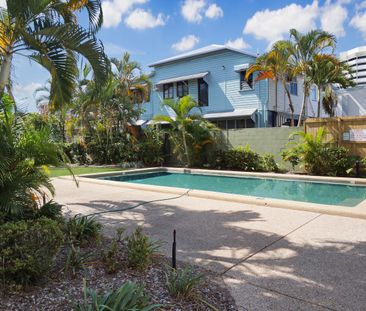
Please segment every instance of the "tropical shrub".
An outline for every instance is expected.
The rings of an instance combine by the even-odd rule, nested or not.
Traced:
[[[263,171],[270,172],[279,172],[280,170],[278,165],[277,162],[276,162],[273,154],[265,154],[261,156],[261,166]]]
[[[119,249],[118,247],[118,243],[121,242],[122,236],[126,229],[122,228],[118,228],[116,231],[116,235],[113,239],[109,247],[106,251],[103,252],[102,257],[107,273],[114,273],[117,271],[118,259],[118,253]]]
[[[64,220],[62,213],[62,205],[52,200],[44,204],[38,209],[37,214],[36,214],[38,218],[43,217],[45,217],[53,220],[57,220],[61,222]]]
[[[164,160],[163,154],[164,136],[164,132],[157,127],[149,127],[143,131],[143,135],[142,140],[140,144],[140,156],[143,163],[147,166],[158,166],[162,164]]]
[[[38,280],[48,273],[54,258],[63,242],[63,234],[58,222],[45,218],[39,219],[30,221],[8,222],[0,226],[0,279],[8,283],[14,283],[24,285],[32,283]]]
[[[5,214],[8,218],[13,220],[30,218],[36,212],[42,197],[47,190],[53,195],[54,190],[49,177],[45,168],[49,165],[59,166],[63,166],[67,159],[62,150],[61,146],[52,141],[52,136],[50,130],[46,128],[37,129],[33,128],[26,128],[24,124],[24,119],[22,115],[13,112],[6,107],[0,114],[0,135],[1,139],[0,160],[0,211]]]
[[[202,274],[196,274],[192,269],[188,267],[183,269],[175,269],[168,267],[168,271],[165,273],[166,279],[166,284],[169,292],[171,296],[176,297],[189,297],[193,292],[194,288],[200,284],[202,280],[203,276]]]
[[[262,171],[261,158],[259,154],[250,149],[249,144],[244,147],[238,147],[228,150],[221,150],[217,151],[216,157],[216,161],[215,166],[220,169],[226,169],[248,171]]]
[[[82,302],[76,305],[75,310],[78,311],[103,311],[107,310],[114,311],[151,311],[161,306],[151,304],[148,296],[142,287],[132,282],[126,282],[123,286],[116,290],[113,290],[104,294],[98,294],[95,290],[88,288],[84,284],[84,298]]]
[[[199,111],[199,105],[191,96],[185,96],[177,102],[170,100],[164,101],[163,105],[169,107],[176,115],[175,119],[164,115],[158,115],[154,117],[154,122],[165,122],[169,124],[170,128],[166,130],[171,144],[173,153],[181,163],[189,167],[193,165],[199,167],[202,163],[203,151],[208,148],[206,146],[215,144],[216,139],[216,135],[219,131],[213,124],[206,120],[199,114],[194,111],[195,109]]]
[[[101,223],[100,223],[93,217],[89,216],[75,215],[66,222],[65,227],[65,233],[67,238],[70,243],[74,243],[80,245],[84,245],[99,239],[102,227]]]
[[[161,245],[160,241],[154,241],[144,234],[141,227],[137,227],[133,233],[125,238],[126,242],[127,252],[127,259],[130,266],[139,270],[143,270],[151,264],[152,260],[152,256],[157,252]]]
[[[303,166],[306,172],[317,175],[332,176],[345,176],[354,167],[357,157],[350,155],[349,150],[343,147],[336,146],[331,142],[325,141],[326,132],[325,128],[320,128],[315,136],[308,133],[300,132],[295,134],[302,138],[299,142],[290,144],[287,149],[282,154],[284,160],[288,160],[294,165],[298,163]]]

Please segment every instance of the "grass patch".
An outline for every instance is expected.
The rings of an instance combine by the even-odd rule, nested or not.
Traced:
[[[108,172],[119,171],[123,170],[122,168],[118,167],[73,167],[72,169],[74,174],[77,175]],[[55,177],[66,176],[71,175],[69,171],[65,168],[50,168],[50,177]]]

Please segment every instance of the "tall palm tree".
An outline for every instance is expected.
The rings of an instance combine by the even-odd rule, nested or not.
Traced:
[[[141,66],[138,62],[132,61],[129,53],[125,52],[120,60],[115,58],[111,58],[111,63],[115,65],[116,69],[116,78],[119,82],[118,92],[123,96],[125,96],[133,100],[132,96],[134,95],[134,92],[138,92],[142,97],[146,99],[150,92],[151,86],[151,82],[149,76],[143,73]]]
[[[7,0],[7,9],[0,8],[0,56],[1,60],[0,71],[0,96],[10,83],[10,75],[14,54],[26,57],[30,60],[36,62],[48,70],[51,76],[51,102],[56,106],[60,106],[71,101],[77,73],[77,56],[80,55],[86,58],[93,68],[95,78],[99,85],[103,84],[109,72],[109,62],[104,53],[103,45],[96,39],[95,34],[102,24],[101,0],[67,0],[63,1],[55,0]],[[76,12],[86,9],[89,15],[89,29],[84,29],[77,23]]]
[[[259,70],[259,73],[254,81],[259,81],[267,79],[273,80],[275,84],[275,99],[276,111],[278,106],[278,82],[280,81],[284,89],[289,102],[289,106],[291,113],[291,126],[294,126],[294,108],[289,90],[287,84],[288,79],[294,75],[294,69],[291,65],[289,61],[291,54],[286,41],[278,41],[272,48],[269,52],[265,54],[258,58],[255,64],[250,67],[247,71],[246,75],[246,79],[248,79],[250,75]]]
[[[318,54],[320,55],[315,55],[313,59],[309,64],[307,75],[309,82],[317,86],[317,117],[320,117],[321,104],[322,100],[322,94],[327,87],[327,99],[329,99],[329,91],[332,84],[338,84],[341,88],[345,88],[354,85],[353,81],[350,79],[351,75],[350,67],[346,64],[341,62],[338,58],[333,55],[325,54]],[[330,112],[329,106],[327,105],[325,100],[324,103],[324,107],[326,111]]]
[[[155,123],[162,122],[168,123],[171,127],[169,136],[175,147],[176,153],[177,155],[183,154],[188,167],[192,165],[193,152],[196,150],[201,150],[203,146],[212,143],[213,141],[211,134],[215,132],[216,128],[210,123],[202,118],[200,114],[194,113],[194,109],[199,107],[197,102],[191,97],[189,95],[182,97],[177,103],[173,100],[164,100],[163,105],[171,109],[174,113],[176,117],[171,117],[163,115],[156,115],[153,120]]]
[[[310,62],[314,59],[314,56],[320,54],[325,50],[329,48],[334,51],[336,44],[336,40],[335,36],[325,31],[321,30],[313,30],[307,33],[303,34],[295,29],[290,29],[290,36],[291,40],[288,48],[292,54],[292,58],[290,59],[296,69],[297,73],[303,75],[303,86],[304,92],[302,105],[298,123],[298,126],[301,126],[302,117],[305,111],[306,103],[307,99],[309,95],[311,85],[308,78],[307,79],[307,74]]]

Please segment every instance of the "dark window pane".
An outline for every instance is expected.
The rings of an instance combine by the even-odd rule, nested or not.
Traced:
[[[235,129],[235,120],[228,120],[227,123],[227,128],[230,129]]]
[[[221,129],[227,130],[226,129],[226,120],[220,120],[218,121],[217,122],[217,126]]]
[[[170,84],[164,84],[163,87],[163,98],[166,99],[172,99],[173,97],[173,92],[174,88],[173,83],[168,83]]]
[[[208,84],[202,79],[198,79],[198,101],[200,106],[208,106]]]
[[[181,82],[177,82],[177,97],[180,98],[188,95],[189,93],[188,81],[179,81]]]
[[[254,128],[255,126],[255,122],[251,119],[246,119],[246,128]]]
[[[237,120],[236,121],[236,128],[240,129],[241,128],[245,128],[245,119],[239,119]]]

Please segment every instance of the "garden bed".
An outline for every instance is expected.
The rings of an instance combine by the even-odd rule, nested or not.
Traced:
[[[67,252],[65,247],[62,248],[49,276],[37,285],[21,290],[9,287],[5,288],[0,295],[1,305],[0,310],[73,310],[76,304],[83,300],[83,293],[84,281],[90,288],[102,293],[118,288],[129,280],[143,286],[150,299],[151,303],[164,305],[159,310],[237,310],[235,303],[227,289],[222,287],[223,283],[221,277],[211,272],[198,267],[191,267],[195,273],[204,275],[202,282],[193,292],[189,298],[173,298],[167,290],[165,273],[170,263],[167,258],[161,255],[154,255],[152,264],[144,271],[136,270],[128,267],[123,242],[119,242],[117,258],[117,271],[111,274],[107,274],[101,254],[109,247],[111,240],[103,237],[100,244],[82,248],[81,252],[82,256],[87,258],[82,268],[78,269],[74,276],[71,272],[64,272],[67,259]],[[179,267],[183,267],[183,263],[179,263]]]

